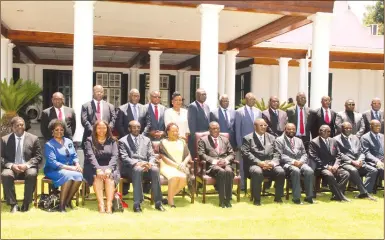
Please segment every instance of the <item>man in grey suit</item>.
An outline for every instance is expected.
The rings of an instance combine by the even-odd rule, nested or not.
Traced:
[[[160,92],[158,91],[152,91],[150,94],[150,103],[144,106],[147,109],[146,114],[146,126],[144,130],[144,134],[148,137],[149,137],[151,141],[159,141],[166,136],[165,131],[164,113],[166,109],[166,107],[160,104],[161,96]]]
[[[275,181],[275,196],[274,201],[278,203],[282,203],[283,190],[285,178],[285,172],[279,164],[279,162],[274,156],[274,143],[275,137],[267,132],[267,125],[263,118],[259,118],[254,121],[255,131],[243,137],[243,143],[240,149],[242,154],[243,160],[248,163],[247,166],[250,166],[248,170],[251,177],[251,182],[252,196],[254,200],[254,205],[259,206],[261,205],[261,193],[262,183],[265,176],[271,178]]]
[[[337,130],[337,134],[339,134],[343,131],[341,131],[341,127],[343,122],[350,122],[352,126],[352,134],[356,135],[359,138],[363,135],[365,130],[365,126],[363,118],[361,113],[354,112],[355,107],[355,103],[354,100],[350,99],[345,102],[345,111],[338,112],[336,118],[335,123]]]
[[[160,182],[160,176],[159,169],[156,163],[156,157],[155,157],[150,139],[140,134],[141,127],[139,121],[134,120],[129,123],[129,128],[130,134],[127,135],[119,139],[119,153],[121,164],[120,172],[122,177],[130,177],[132,180],[134,191],[134,203],[133,208],[134,212],[142,212],[140,204],[143,199],[142,178],[151,179],[152,190],[154,194],[155,208],[160,211],[165,211],[162,205],[162,196]]]
[[[277,96],[271,96],[269,100],[269,107],[268,109],[263,111],[262,114],[263,119],[265,120],[268,125],[268,127],[267,132],[268,132],[276,137],[281,136],[284,131],[286,123],[287,123],[287,114],[286,112],[279,109],[280,104],[279,100]]]
[[[43,110],[41,117],[41,122],[40,126],[41,132],[43,136],[46,141],[50,140],[52,137],[52,133],[49,129],[48,126],[52,119],[56,119],[64,121],[66,126],[64,137],[68,138],[72,140],[72,137],[75,132],[76,128],[76,116],[74,110],[71,108],[64,106],[64,102],[65,100],[63,94],[59,92],[55,92],[52,96],[52,104],[53,106]]]
[[[236,110],[235,121],[235,128],[236,140],[237,148],[240,149],[243,143],[243,137],[250,134],[250,133],[254,132],[254,121],[259,118],[262,118],[262,112],[254,106],[256,102],[255,96],[250,92],[245,95],[246,105]],[[241,186],[241,190],[247,190],[245,185],[246,180],[249,176],[249,167],[248,162],[246,162],[241,158],[239,152],[238,158],[236,159],[240,159],[240,166]]]
[[[116,118],[115,107],[111,104],[103,100],[104,94],[104,88],[100,85],[96,85],[93,89],[93,100],[82,105],[81,114],[81,123],[84,128],[83,139],[83,144],[87,137],[91,136],[92,132],[93,126],[97,120],[103,120],[107,122],[111,129],[113,130]]]
[[[11,214],[20,210],[17,204],[14,182],[14,180],[25,180],[23,204],[20,211],[26,212],[29,208],[29,205],[32,201],[33,193],[36,186],[38,170],[38,166],[42,160],[42,155],[41,148],[38,137],[27,132],[25,132],[25,123],[22,117],[13,117],[11,123],[13,133],[6,135],[1,138],[1,166],[2,164],[1,178],[4,189],[5,197],[7,204],[11,206]]]
[[[295,136],[301,139],[302,140],[306,150],[308,152],[310,137],[309,118],[310,109],[306,106],[305,107],[306,102],[307,102],[305,93],[301,92],[299,92],[296,97],[296,106],[294,106],[290,108],[286,111],[289,123],[293,123],[296,127],[296,132]]]
[[[140,92],[136,89],[131,89],[129,93],[129,102],[119,107],[117,113],[117,117],[115,127],[118,132],[120,138],[128,134],[128,126],[131,121],[134,120],[138,121],[141,125],[140,133],[143,133],[146,125],[146,114],[147,110],[143,105],[139,103],[140,97]]]
[[[374,185],[376,181],[378,172],[376,168],[369,165],[365,163],[365,156],[361,150],[361,145],[360,141],[357,136],[351,134],[352,128],[351,124],[348,122],[344,122],[341,127],[342,133],[334,137],[338,145],[341,152],[341,165],[343,169],[347,170],[350,174],[350,179],[359,189],[360,193],[356,198],[368,198],[374,200],[369,194],[373,191]],[[363,182],[360,176],[365,176],[365,182]]]
[[[362,151],[365,155],[365,159],[366,163],[373,167],[377,168],[378,172],[378,176],[382,179],[384,179],[384,134],[380,133],[381,129],[381,123],[377,120],[371,120],[370,125],[371,131],[363,135],[361,139]]]
[[[214,121],[218,123],[220,127],[220,132],[224,132],[229,133],[230,139],[229,139],[232,147],[235,152],[237,147],[235,139],[235,110],[227,108],[229,107],[229,100],[228,96],[225,94],[221,95],[219,99],[219,103],[220,107],[215,109],[210,112],[210,121]]]
[[[219,135],[220,131],[219,123],[215,122],[210,122],[209,127],[210,135],[204,137],[199,140],[198,145],[198,154],[200,159],[206,161],[207,174],[212,177],[216,179],[219,196],[219,206],[223,208],[230,208],[232,207],[231,203],[232,195],[233,180],[235,175],[231,166],[235,156],[234,152],[228,139]]]
[[[296,204],[302,204],[300,199],[301,195],[300,175],[304,175],[304,184],[306,195],[304,201],[313,204],[313,184],[314,172],[312,168],[308,166],[307,162],[308,158],[304,145],[301,139],[295,137],[296,129],[295,125],[291,123],[287,123],[285,127],[285,133],[281,136],[276,139],[274,145],[274,158],[279,160],[281,165],[287,174],[290,178],[292,185],[293,193],[293,197],[292,201]]]
[[[365,133],[369,132],[370,130],[370,121],[373,119],[375,119],[381,122],[381,133],[384,133],[384,118],[383,111],[379,109],[381,109],[381,100],[378,98],[373,98],[371,104],[371,109],[363,113],[363,117],[365,125]]]
[[[210,110],[208,105],[204,103],[207,97],[205,89],[200,88],[196,90],[196,101],[192,102],[188,107],[188,123],[190,134],[188,140],[188,147],[192,158],[196,157],[195,137],[195,133],[200,132],[204,132],[208,131],[209,125],[210,114]]]

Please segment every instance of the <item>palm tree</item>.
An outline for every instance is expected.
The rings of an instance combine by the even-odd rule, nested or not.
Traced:
[[[264,99],[262,98],[261,97],[261,101],[256,100],[255,107],[261,111],[263,111],[269,108],[269,105],[265,103]],[[287,103],[286,101],[281,104],[280,103],[279,109],[285,111],[289,108],[295,105],[294,103]],[[246,103],[246,99],[242,99],[240,105],[235,108],[238,108],[243,107]]]

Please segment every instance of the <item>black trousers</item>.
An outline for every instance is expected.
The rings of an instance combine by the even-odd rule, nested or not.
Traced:
[[[25,180],[24,191],[24,196],[23,205],[28,206],[32,202],[34,190],[35,190],[37,179],[37,172],[38,172],[36,168],[28,168],[25,172],[20,174],[16,174],[13,170],[9,169],[3,169],[1,176],[6,201],[8,205],[13,205],[17,204],[15,189],[14,180]]]
[[[320,171],[321,176],[325,177],[327,179],[329,187],[334,197],[335,197],[340,200],[344,199],[345,198],[344,193],[346,189],[346,186],[348,182],[350,176],[349,172],[345,170],[342,168],[338,168],[337,172],[334,174],[328,170],[326,169],[322,169],[324,170]]]
[[[254,201],[260,201],[261,197],[261,193],[262,183],[264,179],[264,177],[272,178],[275,182],[275,199],[279,199],[283,196],[284,190],[285,173],[282,167],[281,166],[277,166],[275,167],[271,170],[264,170],[260,167],[256,165],[254,165],[249,168],[249,171],[251,179],[251,184],[252,194]]]
[[[228,165],[227,165],[223,168],[216,165],[215,165],[213,166],[212,166],[208,173],[208,175],[216,179],[216,183],[218,190],[220,203],[224,203],[226,201],[230,201],[232,198],[233,180],[235,175],[232,168]]]

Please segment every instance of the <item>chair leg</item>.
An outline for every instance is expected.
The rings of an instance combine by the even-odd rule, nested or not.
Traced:
[[[79,204],[79,191],[78,189],[75,195],[76,205],[78,208]]]
[[[150,193],[151,194],[150,203],[151,205],[154,204],[154,195],[152,189]]]
[[[82,206],[86,205],[85,204],[85,195],[86,191],[85,193],[86,182],[84,181],[83,180],[81,192],[82,202]]]
[[[45,188],[44,184],[44,180],[42,178],[41,183],[41,195],[44,194],[44,186]]]
[[[290,180],[288,179],[286,179],[286,197],[285,195],[286,200],[289,200],[289,196],[290,184]]]
[[[206,203],[206,183],[203,179],[202,183],[203,181],[203,190],[202,188],[203,194],[202,203]]]
[[[123,180],[121,177],[119,184],[119,192],[122,196],[123,198]]]
[[[34,205],[36,208],[38,203],[37,198],[37,184],[35,185],[34,196]]]
[[[195,180],[195,187],[194,185],[196,197],[198,197],[198,189],[197,185],[198,187],[197,180]]]
[[[195,192],[193,191],[196,191],[196,181],[194,181],[194,184],[192,188],[192,192],[190,192],[191,203],[194,203],[195,197]]]
[[[182,197],[185,198],[186,193],[185,188],[185,186],[182,191]]]
[[[237,184],[237,202],[240,202],[240,189],[241,191],[240,186],[240,181],[238,181]],[[246,180],[247,182],[247,179]]]

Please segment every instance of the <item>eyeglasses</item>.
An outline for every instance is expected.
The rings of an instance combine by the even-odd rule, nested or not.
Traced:
[[[353,103],[351,103],[346,105],[350,106],[355,106],[355,104]]]
[[[160,100],[161,96],[150,96],[153,98],[159,98]]]

